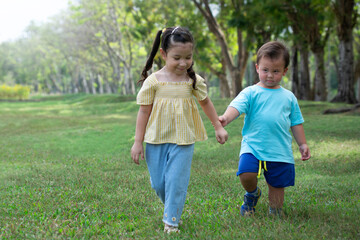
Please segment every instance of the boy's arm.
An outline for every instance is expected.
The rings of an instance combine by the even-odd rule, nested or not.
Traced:
[[[291,129],[291,130],[296,141],[299,147],[299,150],[301,154],[301,157],[303,161],[308,160],[311,156],[309,148],[306,142],[306,140],[303,125],[301,124],[290,127],[292,128]]]
[[[236,108],[229,106],[226,110],[224,114],[223,115],[219,117],[219,121],[220,121],[223,127],[224,127],[230,123],[239,116],[240,113],[239,112]]]
[[[133,160],[136,164],[139,164],[139,156],[140,154],[142,160],[144,160],[144,152],[143,143],[146,127],[150,114],[152,110],[152,105],[141,105],[138,114],[137,118],[135,136],[135,140],[133,145],[131,149],[131,156]]]
[[[216,137],[217,141],[221,144],[223,144],[227,141],[228,137],[228,134],[226,130],[225,130],[220,122],[217,114],[213,104],[209,97],[206,97],[204,100],[200,101],[199,102],[200,105],[204,112],[207,116],[211,122],[215,130]]]

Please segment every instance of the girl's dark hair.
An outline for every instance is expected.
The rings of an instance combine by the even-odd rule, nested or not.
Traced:
[[[277,59],[282,57],[284,61],[285,67],[286,68],[287,68],[290,62],[289,52],[285,45],[278,41],[270,41],[272,42],[268,42],[261,46],[257,53],[257,64],[259,64],[259,61],[264,57],[268,57],[271,59]]]
[[[146,64],[142,72],[141,78],[138,83],[142,84],[148,76],[148,72],[151,68],[153,64],[153,61],[159,49],[160,43],[161,41],[161,48],[166,52],[171,48],[173,44],[178,42],[185,43],[189,42],[194,44],[194,40],[192,35],[191,35],[190,31],[185,28],[181,27],[170,27],[163,30],[158,31],[155,39],[153,45],[150,55],[147,60]],[[193,63],[187,71],[188,75],[193,81],[193,87],[195,90],[196,80],[196,75],[193,69]]]

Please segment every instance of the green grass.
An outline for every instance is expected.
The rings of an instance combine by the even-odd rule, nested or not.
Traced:
[[[225,145],[217,144],[210,123],[201,111],[210,139],[196,144],[191,177],[186,203],[182,217],[181,235],[166,236],[162,231],[163,227],[161,219],[163,207],[150,186],[146,164],[142,161],[140,166],[133,164],[129,152],[132,145],[138,107],[134,97],[69,95],[55,97],[38,98],[31,102],[0,102],[0,239],[160,239],[164,238],[175,239],[360,239],[360,211],[360,117],[358,113],[322,115],[322,111],[328,108],[342,107],[338,104],[310,102],[300,102],[305,119],[304,126],[313,157],[308,162],[302,162],[295,144],[293,145],[296,161],[296,185],[286,189],[284,208],[287,214],[283,220],[267,217],[268,204],[266,183],[262,176],[259,182],[264,194],[258,204],[256,217],[240,218],[239,211],[244,191],[240,185],[239,179],[235,176],[241,139],[242,117],[227,127],[230,137]],[[223,113],[231,99],[213,100],[219,114]]]

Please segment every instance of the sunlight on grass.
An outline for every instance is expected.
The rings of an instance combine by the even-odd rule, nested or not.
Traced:
[[[112,115],[107,115],[103,117],[107,119],[113,118],[118,119],[123,119],[127,120],[125,119],[130,119],[131,117],[127,115],[122,115],[114,114],[110,114]]]
[[[224,145],[217,144],[211,123],[200,110],[210,139],[196,144],[187,199],[182,218],[181,235],[169,237],[163,233],[163,224],[161,220],[163,206],[151,188],[146,163],[142,160],[139,166],[132,163],[129,152],[133,142],[138,107],[134,97],[71,95],[42,98],[35,102],[0,103],[0,181],[0,239],[196,239],[359,239],[360,191],[360,138],[360,117],[348,114],[322,115],[322,110],[339,104],[299,101],[306,121],[304,125],[312,156],[309,161],[302,162],[295,141],[293,147],[296,164],[296,185],[286,189],[284,209],[287,215],[282,219],[275,219],[268,216],[267,186],[263,175],[259,180],[259,186],[263,192],[258,204],[255,217],[243,218],[239,216],[244,191],[236,174],[241,141],[242,116],[226,127],[230,140]],[[220,99],[212,101],[220,114],[226,109],[229,99]]]

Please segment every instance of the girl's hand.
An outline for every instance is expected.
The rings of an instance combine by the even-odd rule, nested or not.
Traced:
[[[140,155],[142,160],[144,160],[144,150],[142,142],[141,143],[139,142],[135,142],[132,147],[131,150],[131,156],[134,162],[134,163],[139,165],[139,155]]]
[[[299,150],[301,154],[301,158],[304,162],[305,161],[311,158],[311,156],[309,148],[307,144],[303,144],[299,146]]]
[[[220,116],[219,115],[219,120],[222,126],[225,127],[228,123],[224,115]]]
[[[222,127],[221,127],[217,129],[216,128],[215,133],[217,141],[221,144],[223,144],[227,141],[228,137],[228,134],[226,130]]]

